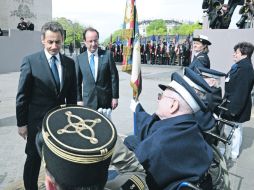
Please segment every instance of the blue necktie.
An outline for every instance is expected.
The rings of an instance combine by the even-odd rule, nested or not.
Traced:
[[[92,72],[92,74],[95,80],[95,65],[94,58],[94,54],[91,54],[90,57],[90,68]]]
[[[56,85],[58,91],[59,93],[60,87],[60,80],[58,71],[56,63],[57,58],[54,56],[52,56],[51,59],[51,68],[53,75]]]

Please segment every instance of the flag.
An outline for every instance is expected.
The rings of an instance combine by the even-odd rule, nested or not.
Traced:
[[[123,31],[122,36],[124,48],[123,46],[123,54],[122,71],[129,72],[131,71],[132,67],[132,48],[134,35],[135,23],[135,17],[134,13],[135,7],[135,0],[126,0],[125,14],[124,16]]]
[[[141,65],[140,42],[140,38],[138,26],[137,12],[136,7],[135,0],[127,0],[126,3],[124,25],[126,32],[124,36],[123,34],[123,39],[126,39],[125,42],[123,61],[122,70],[125,71],[131,71],[131,79],[130,84],[133,90],[133,98],[137,100],[141,92],[142,87],[141,70]]]
[[[134,41],[133,52],[132,61],[132,65],[131,80],[130,84],[133,89],[133,98],[137,100],[141,92],[142,88],[141,68],[141,63],[140,44],[140,40],[139,33],[136,33]]]

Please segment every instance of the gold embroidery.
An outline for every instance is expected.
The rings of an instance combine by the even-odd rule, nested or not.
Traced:
[[[101,119],[97,118],[98,119],[90,120],[91,119],[84,120],[80,117],[76,115],[72,114],[72,112],[70,111],[66,111],[65,114],[67,115],[67,119],[69,124],[66,125],[63,129],[59,129],[57,132],[58,134],[71,133],[76,133],[82,137],[89,140],[92,144],[97,144],[99,139],[95,138],[95,133],[93,129],[92,129],[96,124],[101,122]],[[91,136],[90,137],[83,134],[82,133],[83,130],[89,130],[91,134]],[[80,120],[79,121],[75,123],[71,121],[71,119],[72,117],[78,119],[76,120]],[[74,130],[69,130],[69,128],[74,128]]]

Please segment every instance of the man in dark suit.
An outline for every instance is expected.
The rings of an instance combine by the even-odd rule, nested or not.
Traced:
[[[35,142],[35,137],[37,133],[41,128],[44,115],[51,109],[62,104],[77,104],[77,92],[75,70],[75,64],[73,60],[59,53],[63,42],[63,34],[64,32],[62,26],[56,22],[49,22],[44,24],[41,30],[42,34],[41,39],[44,46],[44,50],[25,57],[21,66],[21,70],[17,95],[16,100],[16,114],[18,130],[19,135],[27,140],[25,152],[28,155],[25,163],[23,176],[25,189],[28,190],[37,190],[38,188],[37,182],[41,163],[41,160],[36,149]]]
[[[87,51],[81,54],[77,57],[76,64],[76,70],[78,86],[78,103],[85,106],[95,109],[103,108],[104,109],[114,109],[118,106],[119,90],[119,77],[117,69],[112,55],[110,51],[103,50],[98,48],[99,42],[99,34],[97,30],[93,28],[89,27],[84,31],[83,36]],[[82,82],[83,84],[83,98],[82,95]]]
[[[22,30],[27,30],[27,23],[25,22],[23,16],[22,18],[21,16],[20,21],[17,26],[17,29]]]

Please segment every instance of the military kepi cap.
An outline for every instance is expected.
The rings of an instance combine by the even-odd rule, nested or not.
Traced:
[[[174,72],[171,76],[171,80],[173,80],[167,85],[165,85],[159,84],[159,86],[163,91],[167,88],[171,89],[172,88],[184,99],[194,112],[196,112],[200,110],[200,109],[204,111],[207,110],[207,106],[203,103],[194,90],[178,73]]]
[[[103,115],[91,109],[78,106],[62,106],[54,109],[47,113],[43,121],[42,134],[44,142],[42,153],[45,164],[47,169],[55,179],[57,183],[71,187],[88,187],[99,183],[104,184],[107,182],[108,169],[113,152],[117,137],[116,130],[113,124]]]
[[[211,45],[211,42],[209,41],[207,36],[203,35],[199,35],[195,37],[193,37],[193,41],[198,41],[202,43],[203,44],[207,45]]]
[[[200,67],[198,67],[196,68],[199,73],[203,76],[213,78],[217,78],[224,77],[227,75],[224,73],[216,70]]]
[[[186,67],[183,72],[184,72],[184,76],[183,77],[186,82],[192,87],[196,89],[205,93],[209,92],[209,94],[212,90],[206,81],[199,75],[191,69],[187,67]]]

